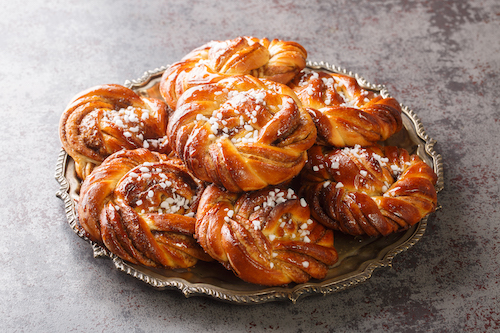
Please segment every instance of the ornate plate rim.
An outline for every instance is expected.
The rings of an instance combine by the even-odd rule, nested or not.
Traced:
[[[320,294],[324,295],[350,288],[368,280],[376,268],[391,267],[394,257],[398,254],[407,250],[417,243],[426,231],[428,216],[421,220],[415,227],[408,230],[411,235],[405,240],[384,254],[381,258],[371,259],[365,262],[365,267],[357,271],[342,276],[315,282],[310,282],[290,287],[264,287],[258,291],[241,291],[235,292],[206,283],[192,283],[182,278],[172,277],[167,277],[163,280],[147,274],[144,270],[126,262],[99,245],[90,241],[78,227],[75,203],[70,195],[70,183],[65,176],[67,161],[69,157],[61,147],[56,166],[55,177],[60,186],[56,194],[64,203],[65,212],[68,224],[78,236],[91,244],[95,257],[105,257],[110,258],[117,269],[160,290],[169,289],[178,289],[185,297],[198,296],[206,296],[222,301],[239,304],[255,304],[276,301],[288,300],[295,304],[302,297]],[[439,193],[444,187],[443,163],[441,155],[436,152],[434,148],[436,141],[427,135],[420,119],[410,108],[401,103],[402,111],[413,124],[415,132],[431,162],[438,179],[436,189]],[[358,74],[322,61],[318,62],[307,61],[307,67],[311,69],[329,71],[348,75],[356,78],[361,86],[370,89],[379,91],[382,96],[386,97],[390,96],[385,86],[372,84]],[[164,66],[146,72],[138,79],[125,81],[124,86],[136,90],[145,86],[155,77],[160,76],[169,66]]]

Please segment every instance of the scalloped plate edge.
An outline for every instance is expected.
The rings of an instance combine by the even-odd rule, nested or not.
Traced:
[[[351,276],[339,277],[334,281],[321,281],[317,283],[307,283],[295,286],[289,290],[282,288],[266,288],[259,292],[242,292],[238,295],[225,291],[221,288],[206,284],[193,284],[181,278],[171,278],[167,281],[157,279],[138,270],[106,249],[88,239],[83,231],[78,227],[75,203],[69,194],[69,184],[65,176],[65,170],[68,156],[64,149],[61,149],[57,161],[55,176],[60,186],[56,194],[64,203],[67,220],[70,226],[77,235],[91,244],[94,252],[94,257],[107,257],[111,259],[117,269],[158,289],[178,289],[185,297],[198,296],[209,296],[221,301],[240,304],[253,304],[284,300],[289,300],[294,303],[303,297],[322,294],[324,296],[331,293],[348,289],[368,280],[376,268],[391,267],[394,257],[398,254],[407,250],[416,244],[424,234],[426,229],[428,216],[424,217],[418,224],[412,235],[403,242],[388,252],[381,258],[373,259],[366,262],[366,266],[361,272]],[[401,104],[402,110],[415,126],[416,133],[422,142],[426,152],[431,158],[433,162],[433,167],[438,177],[438,181],[436,185],[436,191],[439,192],[444,189],[443,163],[441,155],[434,150],[435,140],[429,137],[425,131],[420,118],[408,107]],[[378,90],[383,97],[390,96],[384,85],[373,85],[357,74],[325,62],[315,62],[307,61],[307,67],[318,70],[322,69],[355,77],[362,86],[372,90]],[[146,72],[138,79],[125,81],[124,86],[133,89],[138,89],[150,82],[153,77],[160,76],[170,66],[163,66]]]

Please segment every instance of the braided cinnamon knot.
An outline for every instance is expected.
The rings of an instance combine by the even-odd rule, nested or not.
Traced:
[[[74,159],[77,173],[81,179],[85,179],[92,171],[95,166],[100,164],[107,156],[122,149],[148,148],[165,154],[170,151],[166,137],[167,107],[165,103],[159,100],[140,96],[130,89],[120,85],[110,84],[97,86],[82,92],[75,97],[61,116],[59,128],[60,137],[64,150]]]
[[[292,189],[281,187],[270,187],[257,191],[237,194],[225,191],[212,184],[206,188],[200,200],[195,236],[205,251],[246,282],[270,286],[287,284],[291,282],[303,283],[312,278],[321,279],[325,277],[329,266],[334,264],[338,258],[333,242],[333,232],[310,218],[309,208],[303,199],[299,200]]]
[[[318,143],[337,147],[352,146],[358,144],[362,146],[368,146],[380,141],[385,140],[402,128],[401,108],[398,102],[393,98],[385,98],[361,87],[355,78],[346,75],[314,71],[307,73],[303,72],[292,81],[290,85],[302,103],[309,111],[316,125],[318,132]]]
[[[78,205],[79,222],[91,240],[103,244],[112,252],[121,258],[132,263],[155,267],[183,268],[192,266],[199,260],[211,260],[193,239],[197,206],[204,186],[190,175],[180,160],[169,158],[165,155],[141,148],[136,150],[123,150],[110,156],[88,176],[82,184]]]
[[[415,155],[411,155],[404,149],[392,146],[364,148],[357,146],[353,148],[329,149],[323,146],[315,145],[308,151],[309,159],[301,175],[303,183],[300,193],[304,195],[311,208],[312,216],[327,227],[353,235],[361,235],[366,234],[370,236],[383,235],[406,229],[420,221],[424,217],[435,210],[437,203],[437,197],[435,187],[437,177],[432,168]]]
[[[286,84],[306,66],[307,51],[299,44],[294,42],[274,39],[270,42],[267,38],[261,39],[253,37],[239,37],[232,40],[220,41],[212,41],[190,52],[180,61],[171,65],[164,73],[160,85],[160,91],[170,108],[175,110],[177,101],[181,94],[190,87],[201,84],[214,83],[219,80],[230,75],[252,75],[259,78],[263,78]]]
[[[179,101],[177,109],[170,118],[167,133],[171,147],[184,162],[190,171],[199,179],[217,184],[233,192],[247,191],[261,189],[270,184],[274,185],[289,180],[299,173],[307,159],[307,149],[314,144],[316,137],[316,129],[308,113],[304,110],[289,87],[272,81],[257,79],[251,75],[229,77],[216,84],[202,85],[194,87],[185,92]]]

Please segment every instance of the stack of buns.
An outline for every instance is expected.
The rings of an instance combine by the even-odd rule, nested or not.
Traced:
[[[270,286],[303,283],[311,279],[323,279],[338,259],[334,243],[334,231],[352,235],[383,236],[409,228],[435,209],[437,204],[435,185],[437,178],[433,170],[418,157],[399,147],[385,146],[381,143],[402,129],[401,108],[395,98],[385,98],[373,91],[363,88],[350,76],[306,68],[307,52],[299,43],[288,41],[239,37],[232,40],[210,42],[194,50],[164,71],[159,86],[162,100],[141,96],[132,90],[118,85],[102,85],[81,93],[73,99],[61,117],[60,135],[64,150],[75,160],[76,171],[82,182],[77,208],[79,224],[89,238],[123,259],[135,264],[165,268],[190,268],[200,260],[218,262],[246,282]]]

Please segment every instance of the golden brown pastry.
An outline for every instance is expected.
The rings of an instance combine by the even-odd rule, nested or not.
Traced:
[[[362,146],[368,146],[387,139],[402,128],[401,108],[398,102],[393,98],[385,98],[361,87],[355,78],[340,74],[313,71],[308,73],[302,72],[289,84],[310,113],[316,125],[318,132],[318,143],[337,147],[352,146],[358,144]]]
[[[257,191],[238,194],[225,191],[212,184],[206,188],[200,200],[195,236],[205,251],[246,282],[270,286],[287,284],[292,282],[303,283],[312,278],[321,279],[325,277],[329,266],[334,264],[338,258],[333,242],[333,232],[310,218],[309,208],[303,199],[299,199],[291,188],[279,187],[270,187]]]
[[[60,137],[64,150],[74,159],[78,176],[83,180],[89,175],[95,166],[100,164],[107,156],[122,149],[146,148],[163,153],[169,153],[170,149],[166,137],[167,115],[167,107],[165,103],[159,100],[140,96],[130,89],[120,85],[111,84],[97,86],[82,92],[75,96],[62,115],[60,120],[59,131]]]
[[[217,184],[233,192],[249,191],[263,188],[270,184],[275,185],[291,179],[300,172],[307,158],[306,150],[314,144],[316,137],[316,129],[309,115],[302,107],[289,87],[269,80],[260,80],[250,75],[229,77],[214,84],[196,86],[185,92],[179,101],[178,106],[170,118],[167,133],[171,147],[184,162],[190,171],[199,179]]]
[[[182,60],[171,65],[164,73],[160,85],[160,91],[170,108],[175,110],[177,101],[181,94],[190,87],[201,84],[214,83],[221,79],[230,75],[252,75],[259,78],[263,78],[286,84],[306,66],[307,51],[299,44],[294,42],[275,39],[270,42],[267,38],[261,39],[253,37],[239,37],[232,40],[210,42],[190,52]]]
[[[353,148],[331,149],[324,146],[315,145],[308,151],[309,159],[301,174],[302,187],[300,192],[306,199],[311,208],[311,215],[319,222],[328,227],[352,235],[361,235],[365,234],[370,236],[385,235],[408,228],[417,223],[424,217],[435,210],[437,203],[437,197],[435,187],[437,177],[432,168],[415,155],[410,155],[405,149],[392,146],[363,148],[357,145]]]
[[[78,205],[79,222],[92,241],[103,244],[114,254],[132,263],[155,267],[182,268],[193,266],[198,260],[211,260],[193,238],[197,206],[204,186],[189,174],[179,159],[170,159],[165,155],[141,148],[136,150],[123,150],[111,155],[88,176],[82,184]]]

